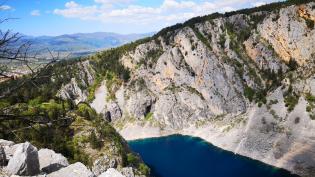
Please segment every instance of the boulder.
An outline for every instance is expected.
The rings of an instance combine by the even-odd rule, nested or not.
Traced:
[[[0,168],[2,166],[6,166],[7,162],[6,155],[3,147],[1,145],[0,147]]]
[[[0,140],[0,146],[13,146],[14,144],[14,142],[1,139]]]
[[[126,177],[119,172],[113,168],[111,168],[109,169],[105,172],[103,173],[99,176],[97,177]]]
[[[46,149],[42,149],[38,151],[39,161],[41,171],[45,172],[46,173],[51,173],[69,165],[68,161],[63,155],[55,153],[53,150]]]
[[[12,157],[16,149],[17,145],[16,146],[14,142],[1,139],[0,140],[0,146],[2,146],[4,151],[6,155],[6,161],[9,161]]]
[[[9,162],[7,168],[6,166],[6,171],[11,175],[31,176],[32,176],[36,175],[40,173],[39,164],[38,153],[37,148],[33,146],[28,142],[21,144],[17,147],[17,148],[12,158]]]
[[[94,174],[83,164],[79,162],[70,165],[57,171],[47,175],[47,177],[94,177]]]
[[[17,148],[21,145],[23,144],[21,143],[17,144],[15,144],[8,146],[4,146],[4,150],[6,155],[7,161],[8,161],[13,158],[13,156]]]

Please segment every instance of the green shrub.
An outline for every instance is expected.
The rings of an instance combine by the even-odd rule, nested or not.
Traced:
[[[315,96],[310,93],[307,93],[305,96],[306,100],[310,103],[315,102]]]
[[[221,48],[224,48],[225,47],[226,37],[225,39],[225,34],[221,34],[219,40],[219,46],[220,44]]]
[[[289,112],[293,111],[293,110],[298,103],[299,99],[299,97],[293,94],[291,95],[286,96],[284,102],[285,102],[285,106],[287,107]]]
[[[249,99],[250,103],[251,102],[254,100],[255,92],[251,87],[246,86],[244,90],[244,96]]]
[[[101,76],[97,76],[93,84],[92,85],[88,87],[88,102],[92,102],[95,98],[95,93],[96,89],[100,86],[102,81],[103,81],[103,77]]]
[[[149,113],[145,115],[145,120],[148,121],[152,120],[153,116],[153,114],[154,113],[150,112]]]
[[[141,174],[145,175],[149,175],[150,173],[150,168],[146,165],[144,163],[140,163],[139,165],[139,169],[141,173]]]
[[[127,156],[127,163],[130,165],[134,166],[138,164],[139,162],[139,158],[135,155],[132,153],[128,153]]]
[[[296,60],[292,59],[290,59],[289,63],[287,65],[291,71],[293,71],[297,69],[298,67],[298,62],[297,64]]]
[[[96,118],[97,114],[94,109],[91,108],[88,104],[84,103],[80,103],[78,106],[77,112],[79,116],[81,116],[88,119],[88,120],[92,120]]]
[[[269,104],[271,105],[278,104],[278,100],[276,99],[274,100],[270,100]]]
[[[101,142],[100,138],[97,137],[95,131],[92,131],[89,137],[89,141],[92,148],[95,149],[100,149],[103,145],[102,140]]]
[[[310,19],[306,18],[305,17],[305,21],[308,28],[312,30],[314,29],[314,21]]]
[[[194,32],[197,38],[211,50],[212,50],[212,48],[208,40],[198,29],[193,26],[191,26],[191,28]]]

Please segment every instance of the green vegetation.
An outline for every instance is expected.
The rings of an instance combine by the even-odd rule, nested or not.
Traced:
[[[244,96],[249,99],[250,102],[254,101],[259,104],[257,105],[260,107],[263,105],[261,104],[265,104],[267,103],[266,96],[267,94],[265,90],[255,90],[252,88],[248,86],[245,86],[244,91]]]
[[[91,85],[88,89],[88,102],[92,102],[95,98],[95,93],[96,89],[100,86],[102,81],[103,81],[103,77],[99,75],[96,76],[98,77],[96,77],[94,82],[93,85]]]
[[[132,153],[128,153],[127,156],[127,160],[128,164],[139,169],[140,173],[144,175],[148,175],[150,174],[150,170],[148,166],[143,163],[138,156],[137,156]]]
[[[277,103],[279,102],[276,98],[275,100],[271,100],[269,101],[269,105],[279,104]]]
[[[305,96],[306,101],[308,102],[308,106],[306,107],[306,111],[310,113],[312,112],[312,111],[315,107],[315,96],[310,93],[307,93]]]
[[[153,114],[154,113],[150,112],[149,113],[145,115],[145,120],[148,121],[152,120],[153,116]]]
[[[127,160],[128,164],[136,165],[138,163],[139,159],[140,158],[132,153],[128,153],[127,156]]]
[[[123,82],[123,80],[122,80],[118,77],[117,76],[115,73],[111,72],[107,72],[105,76],[106,80],[106,86],[108,91],[108,95],[107,100],[114,100],[116,98],[115,94],[116,92],[120,87]]]
[[[163,50],[160,48],[156,49],[153,49],[148,51],[146,54],[145,58],[142,58],[137,64],[137,68],[138,68],[144,65],[145,66],[151,68],[157,63],[157,61],[162,54],[163,54]]]
[[[142,163],[140,163],[138,167],[141,173],[141,174],[148,175],[150,174],[150,169],[146,164]]]
[[[297,69],[298,67],[298,62],[297,64],[296,60],[292,59],[291,58],[287,65],[291,71],[293,71]]]
[[[204,44],[211,50],[212,50],[212,48],[208,40],[198,29],[193,26],[191,26],[191,28],[194,32],[198,39]]]
[[[315,96],[310,93],[308,93],[305,95],[305,99],[310,103],[315,103]]]
[[[208,15],[196,17],[189,20],[183,23],[179,23],[177,24],[163,29],[151,38],[156,39],[161,36],[165,38],[166,39],[168,39],[168,35],[181,28],[192,26],[193,26],[198,23],[201,23],[206,21],[210,21],[216,18],[223,17],[229,17],[237,14],[241,14],[252,15],[256,12],[264,11],[269,12],[270,12],[293,5],[297,5],[306,3],[313,2],[313,0],[286,0],[288,1],[278,2],[272,3],[253,8],[248,9],[244,9],[236,11],[228,12],[224,14],[219,13],[215,13]],[[261,16],[253,16],[255,22],[254,25],[258,23],[256,22],[264,18]]]
[[[223,34],[221,34],[219,40],[219,44],[221,47],[222,48],[226,47],[225,46],[226,38],[224,37],[227,37]]]
[[[284,102],[285,102],[285,106],[287,107],[289,112],[293,111],[293,110],[298,103],[299,99],[299,97],[297,95],[293,94],[286,96]]]
[[[205,100],[205,99],[201,93],[199,91],[192,87],[191,86],[187,86],[187,88],[189,92],[197,95],[203,100]]]
[[[92,148],[95,149],[99,149],[103,146],[102,142],[96,135],[95,131],[92,131],[89,137],[89,141]]]
[[[80,116],[87,118],[88,120],[92,120],[93,118],[97,117],[97,114],[95,110],[91,108],[89,104],[85,103],[80,103],[78,106],[77,110],[77,114]]]
[[[254,99],[255,94],[255,90],[250,87],[246,86],[244,89],[244,96],[249,99],[250,102],[251,100],[251,103]]]
[[[304,18],[305,21],[308,28],[312,30],[314,29],[314,25],[315,25],[313,20],[312,19]]]

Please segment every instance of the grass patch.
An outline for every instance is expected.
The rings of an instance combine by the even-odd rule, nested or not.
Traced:
[[[147,121],[151,121],[153,118],[153,114],[154,113],[150,112],[149,113],[145,115],[145,120]]]

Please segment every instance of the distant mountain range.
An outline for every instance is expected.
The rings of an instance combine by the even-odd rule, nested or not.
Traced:
[[[49,57],[49,53],[47,49],[51,50],[55,54],[59,52],[61,57],[66,56],[70,54],[69,58],[70,57],[76,57],[88,55],[97,51],[104,49],[116,47],[130,42],[139,39],[153,35],[155,33],[137,34],[120,34],[104,32],[98,32],[94,33],[85,33],[69,34],[57,36],[41,36],[37,37],[29,36],[25,36],[21,39],[21,43],[29,42],[33,45],[31,48],[32,52],[38,52],[41,57]]]

